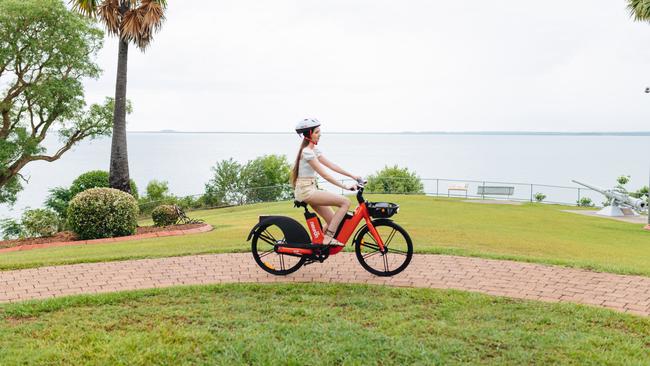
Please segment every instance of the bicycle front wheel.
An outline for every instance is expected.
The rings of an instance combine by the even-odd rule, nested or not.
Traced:
[[[358,260],[364,269],[377,276],[392,276],[401,272],[408,266],[412,258],[413,252],[413,248],[411,239],[407,232],[399,225],[391,221],[385,221],[381,221],[373,222],[373,225],[381,238],[386,249],[384,253],[381,252],[378,244],[370,232],[368,227],[364,226],[357,236],[355,243],[355,252]]]

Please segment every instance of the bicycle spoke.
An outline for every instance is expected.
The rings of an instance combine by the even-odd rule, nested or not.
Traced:
[[[383,257],[385,272],[388,272],[389,271],[388,266],[387,255],[385,254],[384,253]]]
[[[268,255],[269,254],[273,253],[274,251],[274,249],[271,249],[271,250],[263,252],[263,253],[259,255],[259,258],[261,258]]]
[[[375,244],[373,245],[374,244],[365,243],[365,241],[362,245],[362,246],[372,249],[379,250],[379,246]]]
[[[391,233],[389,235],[387,239],[384,243],[384,246],[388,247],[389,244],[393,238],[396,232],[396,231],[394,228]]]
[[[283,270],[284,272],[285,268],[284,259],[284,255],[282,254],[280,254],[280,262],[281,270]]]
[[[259,235],[259,238],[263,240],[265,242],[271,245],[273,245],[277,244],[277,242],[273,236],[269,233],[266,231],[265,231]]]
[[[363,254],[363,258],[366,259],[378,253],[381,253],[378,250],[364,255]]]
[[[273,235],[267,230],[265,228],[264,233],[269,237],[275,242],[277,242],[277,241]]]
[[[368,236],[373,242],[375,244],[378,246],[378,244],[372,235],[369,234]]]
[[[405,251],[400,250],[396,249],[388,248],[388,252],[403,255],[407,255],[409,254]]]

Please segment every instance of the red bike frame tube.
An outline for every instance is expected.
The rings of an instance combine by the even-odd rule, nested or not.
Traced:
[[[372,236],[377,243],[381,251],[385,250],[384,249],[384,245],[382,240],[378,233],[373,225],[366,206],[365,202],[361,202],[356,209],[353,215],[353,217],[345,222],[343,227],[340,231],[337,239],[339,242],[346,243],[362,219],[365,219],[367,225]]]
[[[277,250],[278,253],[293,254],[306,255],[310,255],[314,252],[310,249],[297,248],[283,247],[279,247]]]
[[[373,225],[366,206],[365,202],[360,204],[361,207],[363,207],[362,212],[369,230],[372,236],[375,240],[379,247],[381,252],[385,251],[384,250],[384,246],[383,241]]]

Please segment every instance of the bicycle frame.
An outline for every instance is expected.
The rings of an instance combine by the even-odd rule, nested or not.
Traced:
[[[372,236],[378,245],[381,252],[385,251],[383,241],[372,223],[365,201],[362,196],[363,188],[360,188],[357,194],[357,199],[359,204],[350,218],[341,222],[336,238],[338,241],[347,245],[347,242],[361,221],[364,220]],[[307,223],[309,233],[314,244],[322,244],[324,235],[320,220],[316,214],[311,212],[305,212],[305,216]],[[308,255],[314,254],[312,249],[280,247],[277,253]],[[330,256],[339,252],[345,247],[341,246],[336,246],[329,249]]]

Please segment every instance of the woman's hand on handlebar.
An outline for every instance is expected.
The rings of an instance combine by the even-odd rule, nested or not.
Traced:
[[[358,190],[359,186],[355,183],[354,183],[350,185],[346,185],[345,189],[352,191],[354,191]]]

